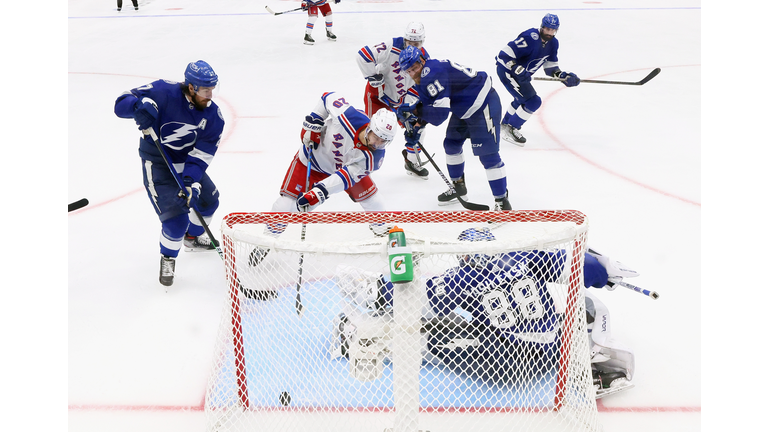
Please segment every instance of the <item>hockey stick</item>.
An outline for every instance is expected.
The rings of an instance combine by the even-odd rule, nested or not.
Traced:
[[[296,298],[295,307],[299,317],[303,317],[304,308],[301,300],[300,291],[302,283],[303,266],[304,255],[302,251],[299,258],[299,264],[298,279],[296,289]],[[307,172],[305,186],[305,193],[309,191],[310,186],[311,164],[312,149],[311,145],[308,149],[307,160]],[[305,241],[307,223],[302,223],[301,236],[301,242]]]
[[[181,196],[186,198],[185,188],[173,166],[168,159],[156,134],[152,127],[142,131],[145,135],[149,135],[154,142],[167,166],[173,175],[174,178],[181,191]],[[218,241],[214,236],[209,227],[196,207],[191,207],[201,224],[221,259],[226,262],[223,251],[221,249]],[[245,288],[239,280],[237,280],[239,290],[248,298],[262,300],[267,300],[275,297],[275,293],[266,293],[262,291],[256,291]]]
[[[291,12],[296,11],[304,9],[301,7],[294,9],[280,12],[276,12],[272,10],[269,6],[265,6],[265,9],[270,13],[275,16]]]
[[[608,286],[613,287],[616,285],[619,285],[645,295],[655,300],[659,298],[659,294],[657,292],[644,289],[634,285],[622,281],[616,282],[611,282],[610,280],[607,284]]]
[[[455,189],[453,185],[445,176],[425,147],[420,141],[417,145],[419,146],[426,156],[443,180],[448,186],[450,191],[455,194],[458,200],[465,209],[476,211],[487,211],[491,208],[488,206],[474,203],[466,201],[459,196]]]
[[[635,82],[618,81],[596,80],[582,79],[579,83],[591,83],[608,84],[631,85],[642,85],[646,83],[656,76],[661,72],[661,68],[657,68],[652,70],[648,75],[639,81]],[[559,81],[563,83],[564,79],[549,77],[534,77],[535,80],[550,81]]]
[[[68,205],[68,212],[73,212],[71,211],[77,210],[86,206],[90,203],[89,202],[86,198],[84,198],[77,201],[73,202]]]
[[[156,134],[153,128],[151,127],[142,131],[145,135],[149,135],[157,147],[164,161],[171,172],[175,180],[181,191],[179,196],[183,198],[187,198],[185,191],[187,191],[172,164],[168,159]],[[196,207],[191,207],[191,209],[200,222],[209,238],[222,260],[224,260],[224,255],[220,247],[218,242],[200,213]]]

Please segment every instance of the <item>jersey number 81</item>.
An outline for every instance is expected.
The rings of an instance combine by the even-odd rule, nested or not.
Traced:
[[[445,89],[438,80],[433,81],[435,82],[429,83],[426,87],[427,91],[431,97],[436,98],[437,94]],[[462,72],[469,77],[474,78],[477,74],[477,72],[470,68],[461,65],[453,61],[449,61],[450,65],[454,68]]]

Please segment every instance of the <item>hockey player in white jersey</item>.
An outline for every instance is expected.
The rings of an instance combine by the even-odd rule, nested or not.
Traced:
[[[430,58],[423,45],[425,40],[425,29],[423,24],[419,22],[411,22],[406,26],[403,37],[395,37],[390,41],[386,41],[373,45],[366,45],[359,50],[356,59],[359,68],[362,74],[367,80],[364,98],[365,109],[366,115],[371,116],[382,108],[390,109],[394,111],[403,103],[414,104],[418,102],[419,96],[414,87],[414,81],[405,71],[400,68],[399,59],[400,52],[408,46],[414,46],[420,50],[424,58]],[[427,180],[429,172],[423,165],[428,161],[422,161],[419,155],[421,151],[417,144],[424,137],[421,129],[418,134],[405,132],[405,148],[402,153],[405,160],[405,169],[408,174]]]
[[[332,195],[343,191],[355,202],[359,203],[364,211],[386,211],[384,202],[378,194],[376,185],[369,175],[382,166],[386,147],[393,139],[398,128],[396,115],[388,109],[380,109],[371,118],[349,104],[348,99],[335,92],[324,93],[311,113],[306,116],[302,126],[301,137],[302,145],[290,164],[280,189],[280,195],[273,204],[271,211],[276,212],[312,211]],[[285,225],[276,224],[266,226],[266,235],[279,236],[285,229]],[[251,266],[259,264],[268,251],[257,249],[250,255]],[[372,224],[370,228],[376,236],[383,236],[389,231],[384,224]]]
[[[555,281],[566,264],[566,254],[558,252],[524,251],[491,256],[482,254],[459,256],[459,265],[427,280],[425,284],[426,304],[422,312],[423,329],[422,354],[426,361],[438,361],[459,372],[472,371],[491,381],[503,380],[514,374],[521,352],[538,353],[538,365],[556,363],[560,345],[555,338],[560,329],[563,314],[556,305],[557,294],[546,283]],[[363,338],[367,341],[377,339],[385,352],[391,335],[384,330],[391,324],[394,286],[380,273],[371,272],[341,264],[334,277],[341,294],[349,302],[334,323],[333,357],[349,356],[361,351],[352,346]],[[590,343],[593,380],[598,398],[633,387],[634,356],[632,351],[622,346],[611,337],[610,315],[604,304],[588,290],[584,290]],[[584,254],[583,281],[585,287],[601,288],[639,274],[620,263],[605,256],[593,252]],[[496,239],[487,227],[465,229],[458,238],[463,241],[492,241]]]

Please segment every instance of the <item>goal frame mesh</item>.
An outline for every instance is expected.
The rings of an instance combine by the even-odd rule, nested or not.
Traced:
[[[243,293],[238,270],[241,259],[234,251],[236,242],[251,242],[295,252],[320,254],[337,246],[327,243],[318,245],[294,238],[282,238],[278,236],[257,239],[252,230],[242,230],[242,226],[299,226],[336,225],[349,223],[382,224],[431,224],[435,222],[457,224],[490,224],[488,226],[523,223],[563,223],[569,228],[561,229],[551,236],[546,234],[499,243],[504,250],[512,248],[544,248],[548,245],[563,241],[563,236],[571,237],[573,242],[567,275],[566,305],[583,305],[583,263],[589,221],[584,214],[575,210],[522,210],[499,212],[446,212],[424,211],[396,212],[320,212],[298,213],[267,212],[255,213],[231,213],[224,218],[221,224],[227,295],[217,342],[218,357],[214,362],[211,381],[221,368],[222,351],[229,351],[234,360],[234,392],[231,404],[227,407],[210,404],[214,383],[210,383],[206,395],[205,411],[209,430],[227,430],[239,421],[233,419],[241,413],[258,411],[281,415],[296,415],[328,410],[336,414],[352,414],[363,411],[387,413],[403,409],[398,406],[369,408],[343,407],[289,406],[266,407],[255,405],[249,396],[248,369],[242,314]],[[558,370],[552,406],[544,412],[534,414],[545,415],[561,413],[569,416],[569,372],[573,354],[574,338],[586,338],[586,327],[583,316],[574,312],[563,314],[562,330]],[[453,412],[478,414],[520,412],[524,415],[531,415],[529,410],[516,407],[426,407],[415,405],[418,415],[432,415]],[[561,430],[602,430],[596,418],[596,405],[594,401],[594,390],[591,386],[592,402],[576,409],[588,412],[575,415],[574,427]],[[385,242],[387,236],[376,238],[360,247],[367,250]],[[418,422],[398,427],[397,420],[393,430],[417,430]],[[440,245],[430,245],[426,254],[440,249]],[[416,246],[414,252],[425,253]],[[580,334],[573,334],[578,327]],[[338,235],[343,240],[343,232]],[[235,427],[230,430],[241,430]]]

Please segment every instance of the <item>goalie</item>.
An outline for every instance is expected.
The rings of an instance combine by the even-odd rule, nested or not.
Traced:
[[[531,250],[487,256],[482,254],[459,256],[457,265],[426,281],[425,305],[422,311],[422,357],[425,361],[444,365],[457,372],[479,377],[489,382],[502,383],[524,378],[533,379],[547,375],[560,356],[558,337],[563,315],[556,290],[552,286],[560,279],[569,258],[565,250],[550,252]],[[380,350],[378,357],[381,361],[389,356],[388,342],[392,339],[387,330],[392,319],[393,284],[385,280],[383,275],[340,264],[335,279],[342,296],[349,302],[334,324],[334,357],[355,357],[361,351],[357,345],[364,344],[369,358],[371,349]],[[591,353],[592,376],[597,398],[633,387],[634,354],[611,339],[609,311],[591,292],[585,290],[587,323]],[[617,262],[598,254],[586,253],[584,260],[584,287],[601,288],[638,274]],[[488,228],[471,228],[462,232],[458,239],[464,241],[492,241],[496,239]]]

